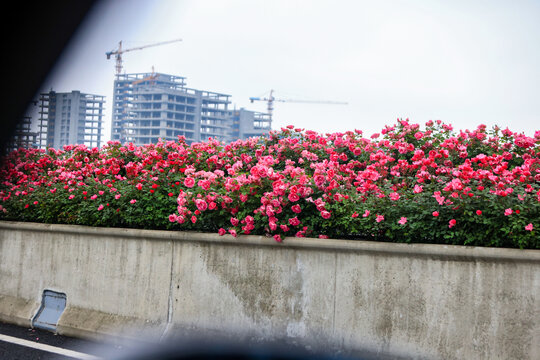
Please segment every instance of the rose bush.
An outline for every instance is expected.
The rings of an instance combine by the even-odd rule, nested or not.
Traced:
[[[264,137],[223,144],[211,139],[206,142],[188,145],[182,140],[138,147],[111,142],[101,149],[89,149],[84,146],[66,146],[60,150],[19,150],[6,155],[0,169],[0,219],[12,220],[122,227],[216,232],[222,235],[257,234],[271,236],[277,241],[292,237],[321,237],[526,248],[540,248],[540,130],[532,138],[506,129],[479,127],[473,131],[454,131],[452,126],[438,121],[428,121],[423,128],[400,118],[394,126],[387,126],[379,133],[367,138],[358,130],[342,133],[322,134],[289,126]]]

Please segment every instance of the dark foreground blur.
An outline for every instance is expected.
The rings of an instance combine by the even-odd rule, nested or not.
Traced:
[[[120,360],[206,360],[214,359],[219,360],[237,359],[242,360],[258,359],[273,360],[302,360],[306,359],[323,360],[342,360],[407,359],[408,357],[397,354],[384,354],[361,350],[345,354],[338,350],[332,349],[315,349],[311,346],[294,343],[289,339],[268,342],[254,341],[237,342],[229,338],[193,338],[189,339],[185,336],[159,343],[147,342],[143,339],[139,341],[121,341],[101,342],[58,335],[48,331],[13,325],[0,322],[0,334],[38,344],[50,345],[58,349],[63,349],[78,352],[89,357],[80,357],[87,359]],[[45,351],[0,340],[0,360],[69,360],[73,357]]]

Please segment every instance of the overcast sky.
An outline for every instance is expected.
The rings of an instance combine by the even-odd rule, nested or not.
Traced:
[[[301,100],[344,101],[349,105],[332,105],[279,102],[275,104],[273,129],[290,124],[321,132],[332,132],[359,129],[370,135],[395,122],[398,117],[422,124],[429,120],[441,119],[459,129],[475,129],[479,124],[496,125],[531,135],[540,128],[540,1],[419,0],[403,1],[293,1],[223,0],[219,1],[145,0],[115,0],[103,2],[91,13],[43,87],[43,91],[54,90],[60,92],[75,91],[106,96],[105,135],[109,140],[115,61],[106,59],[105,52],[117,49],[120,39],[126,48],[179,38],[184,41],[125,53],[123,57],[125,73],[151,72],[153,65],[156,71],[186,77],[188,87],[229,94],[234,106],[265,112],[266,102],[249,103],[249,97],[267,95],[274,88],[274,97]]]

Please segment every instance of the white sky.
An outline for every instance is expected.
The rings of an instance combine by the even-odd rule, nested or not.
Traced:
[[[231,0],[214,1],[150,0],[114,0],[103,2],[90,16],[43,87],[43,91],[54,90],[60,92],[75,90],[106,96],[105,139],[109,140],[115,60],[106,60],[105,52],[116,49],[120,40],[126,48],[179,38],[184,41],[125,53],[123,57],[125,73],[150,72],[153,65],[158,72],[187,77],[187,87],[232,95],[232,105],[265,112],[266,102],[249,103],[249,97],[266,95],[274,88],[274,97],[304,100],[343,101],[349,105],[304,104],[288,102],[275,102],[273,129],[290,124],[320,132],[330,132],[360,129],[368,136],[395,122],[398,116],[422,124],[429,120],[441,119],[459,129],[473,129],[480,124],[497,125],[532,135],[540,126],[540,2],[535,0],[497,1],[468,0],[355,1]]]

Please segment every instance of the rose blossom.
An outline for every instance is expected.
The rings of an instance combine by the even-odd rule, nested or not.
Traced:
[[[201,199],[195,199],[194,201],[196,206],[199,211],[205,211],[208,207],[208,205],[205,200]]]
[[[291,208],[291,209],[294,213],[298,213],[297,214],[301,212],[301,208],[300,205],[296,204],[297,205],[293,205]]]
[[[295,193],[290,193],[288,196],[289,201],[294,202],[298,201],[301,198]]]
[[[184,185],[189,188],[191,188],[195,185],[195,181],[194,179],[190,177],[186,177],[184,181]]]
[[[289,219],[289,224],[292,226],[296,226],[300,225],[300,220],[296,217],[292,218]]]

